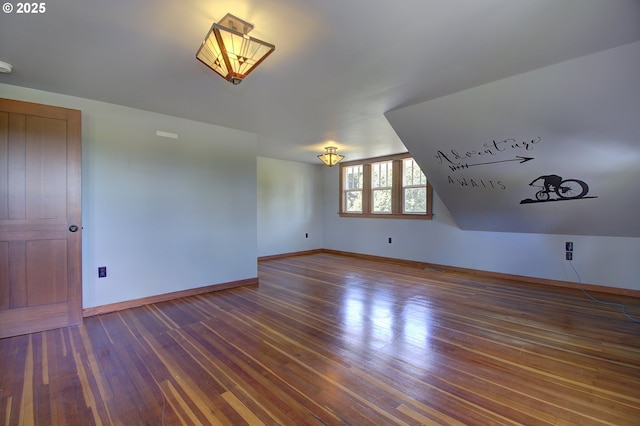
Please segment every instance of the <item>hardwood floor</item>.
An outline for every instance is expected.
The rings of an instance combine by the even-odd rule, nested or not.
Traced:
[[[360,425],[413,424],[640,425],[640,325],[623,318],[618,308],[596,304],[578,291],[430,271],[327,254],[316,254],[261,262],[259,266],[260,287],[233,289],[86,318],[83,325],[0,340],[0,423],[8,425],[74,425],[107,424],[135,425],[220,424]],[[622,296],[597,295],[603,299],[629,304],[628,313],[640,317],[640,300]]]

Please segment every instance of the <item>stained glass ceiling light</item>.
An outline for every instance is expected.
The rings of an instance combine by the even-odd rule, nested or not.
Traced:
[[[330,167],[334,166],[344,158],[344,156],[337,154],[337,148],[331,146],[323,148],[327,151],[323,154],[317,156],[323,163]]]
[[[228,13],[217,23],[213,24],[196,55],[197,59],[231,83],[237,85],[267,57],[274,51],[275,46],[271,44],[248,36],[247,34],[253,29],[253,25]]]

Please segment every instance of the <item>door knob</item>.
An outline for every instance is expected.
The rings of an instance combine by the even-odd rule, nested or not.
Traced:
[[[75,232],[79,230],[77,229],[79,229],[77,225],[72,225],[69,227],[69,231],[71,232]]]

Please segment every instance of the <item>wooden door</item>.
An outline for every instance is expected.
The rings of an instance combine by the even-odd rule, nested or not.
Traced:
[[[0,337],[4,337],[78,324],[82,321],[81,247],[81,111],[4,99],[0,99]]]

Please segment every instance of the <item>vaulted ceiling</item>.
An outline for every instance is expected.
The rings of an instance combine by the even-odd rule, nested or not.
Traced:
[[[323,0],[224,0],[220,1],[128,0],[62,0],[46,3],[42,13],[18,13],[18,3],[8,2],[0,18],[0,60],[13,64],[13,74],[0,74],[0,82],[123,105],[255,133],[260,156],[315,163],[324,146],[333,145],[350,160],[410,151],[425,170],[435,189],[461,228],[478,230],[622,236],[639,236],[640,182],[640,83],[640,0]],[[194,57],[210,26],[229,12],[256,25],[251,36],[275,44],[276,51],[238,87],[226,82]],[[574,199],[552,191],[545,195],[528,186],[536,177],[555,174],[584,182],[590,189]]]
[[[179,2],[172,0],[61,0],[45,3],[47,10],[39,14],[0,13],[0,61],[10,62],[14,68],[12,75],[0,74],[0,82],[119,104],[251,132],[259,134],[259,155],[312,163],[325,145],[333,144],[350,159],[401,152],[407,150],[383,114],[398,107],[433,99],[556,63],[640,40],[640,2],[634,0],[419,0],[386,1],[358,0],[236,0]],[[196,52],[211,25],[229,12],[256,25],[252,36],[276,44],[276,51],[238,87],[226,82],[195,59]]]

